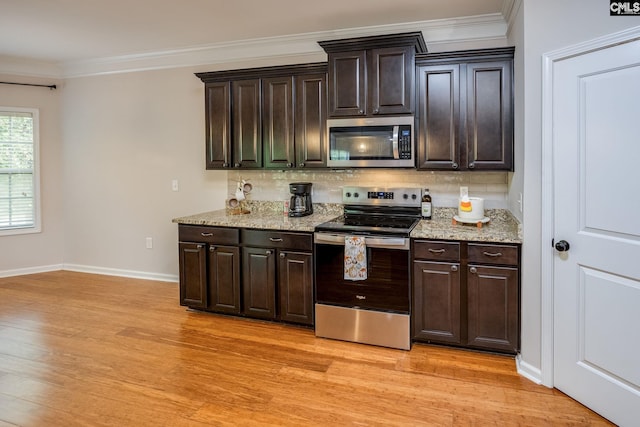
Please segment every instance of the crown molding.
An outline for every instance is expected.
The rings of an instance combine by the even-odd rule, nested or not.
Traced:
[[[508,26],[502,13],[484,15],[365,27],[245,40],[205,45],[173,50],[63,62],[38,70],[42,77],[69,78],[108,74],[186,67],[215,66],[220,69],[223,64],[240,63],[244,61],[259,61],[266,60],[276,63],[285,63],[326,61],[326,54],[317,41],[421,31],[428,47],[432,45],[463,43],[473,40],[489,40],[504,41]],[[19,74],[33,74],[33,70],[26,64]],[[4,62],[0,67],[0,73],[5,72]]]

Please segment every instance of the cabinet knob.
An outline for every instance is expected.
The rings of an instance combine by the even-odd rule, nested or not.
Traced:
[[[303,162],[302,162],[298,165],[301,167],[305,167],[305,163]]]
[[[237,168],[240,167],[240,163],[235,163],[234,166],[235,167]]]
[[[284,258],[283,259],[287,256],[283,253],[280,253],[280,258]]]
[[[212,246],[209,248],[210,253],[211,252],[215,252],[216,251],[216,247]]]
[[[469,273],[476,274],[477,272],[477,268],[475,267],[470,267],[469,271],[471,272]]]
[[[364,115],[364,111],[363,110],[359,110],[358,112],[360,115]]]
[[[454,162],[452,165],[452,168],[455,170],[457,170],[459,167],[458,163]]]
[[[271,255],[272,253],[272,251],[270,250],[266,250],[265,253],[267,255]]]
[[[469,163],[469,169],[473,169],[475,168],[475,164],[472,162],[473,163]]]
[[[224,162],[222,166],[225,168],[228,168],[229,167],[229,163],[225,162],[225,164]]]
[[[292,168],[293,167],[293,163],[287,163],[287,167]]]
[[[451,267],[451,271],[456,272],[458,271],[458,266],[456,265],[452,265]]]
[[[204,246],[203,244],[199,244],[195,247],[197,247],[197,249],[201,249],[205,247]]]
[[[379,113],[379,109],[374,109],[373,112],[373,114],[378,114]]]

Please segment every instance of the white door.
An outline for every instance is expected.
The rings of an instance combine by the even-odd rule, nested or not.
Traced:
[[[554,386],[615,423],[624,426],[640,426],[640,41],[633,41],[581,54],[555,62],[553,66],[553,138],[554,235],[557,250],[554,259]],[[561,253],[565,241],[569,249]]]

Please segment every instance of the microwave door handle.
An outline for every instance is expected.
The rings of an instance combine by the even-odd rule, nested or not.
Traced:
[[[393,135],[392,139],[393,153],[393,158],[395,159],[399,159],[399,126],[397,126],[399,125],[393,126]]]

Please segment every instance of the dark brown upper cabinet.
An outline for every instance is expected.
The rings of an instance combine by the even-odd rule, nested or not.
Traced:
[[[196,74],[205,84],[206,144],[206,169],[249,168],[264,168],[277,169],[326,167],[326,119],[327,101],[326,64],[320,63],[203,73]]]
[[[370,116],[381,115],[410,114],[414,112],[414,62],[416,53],[426,52],[426,46],[421,32],[325,41],[318,42],[328,54],[329,98],[329,117]]]
[[[417,111],[418,133],[417,138],[418,168],[428,170],[513,170],[513,47],[508,48],[486,49],[418,55],[416,59],[417,79]]]
[[[257,168],[262,166],[262,134],[261,119],[262,115],[261,92],[261,79],[248,79],[246,80],[236,80],[231,83],[233,92],[232,113],[232,135],[231,135],[233,154],[233,163],[235,168]]]

